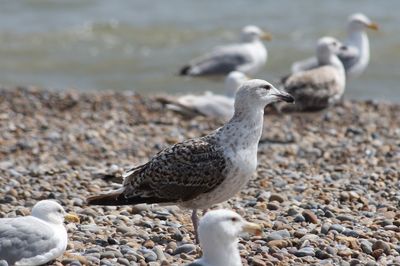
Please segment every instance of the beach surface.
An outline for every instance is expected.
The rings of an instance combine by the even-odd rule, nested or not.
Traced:
[[[153,97],[144,97],[131,92],[106,92],[51,91],[35,88],[0,89],[0,217],[11,217],[29,214],[31,208],[37,201],[48,198],[58,200],[68,212],[75,212],[82,219],[80,224],[68,224],[69,243],[66,254],[49,265],[179,265],[190,262],[201,255],[199,246],[195,245],[189,211],[172,206],[168,207],[142,205],[138,206],[108,207],[86,206],[85,198],[118,187],[122,181],[121,174],[131,167],[144,163],[161,149],[184,139],[205,135],[220,126],[222,122],[202,117],[188,118],[167,110]],[[248,220],[264,225],[264,235],[255,237],[243,236],[238,244],[244,265],[377,265],[400,264],[400,104],[381,102],[345,100],[342,104],[318,113],[266,115],[263,134],[259,146],[259,166],[253,179],[236,197],[216,207],[232,208]]]

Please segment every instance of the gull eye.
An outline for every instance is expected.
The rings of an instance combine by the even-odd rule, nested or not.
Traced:
[[[271,88],[271,86],[269,85],[264,85],[260,87],[266,90],[270,90]]]
[[[238,218],[234,217],[233,216],[230,220],[233,222],[237,222],[238,220]]]
[[[63,212],[61,211],[63,210],[59,209],[56,211],[61,214]]]

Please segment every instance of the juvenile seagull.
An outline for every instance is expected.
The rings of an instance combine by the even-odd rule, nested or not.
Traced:
[[[378,25],[370,20],[368,17],[361,13],[351,14],[348,20],[347,38],[344,42],[344,45],[340,51],[338,51],[338,56],[342,63],[346,72],[347,77],[357,77],[362,74],[368,65],[370,56],[369,42],[367,34],[365,31],[368,28],[374,30],[378,30]],[[293,63],[292,68],[292,73],[294,73],[315,68],[319,66],[316,58],[312,57],[304,60]]]
[[[192,218],[194,228],[197,236],[197,209],[206,209],[215,204],[223,202],[234,196],[248,181],[256,170],[257,164],[257,150],[263,127],[264,109],[266,105],[279,101],[293,102],[293,97],[287,93],[279,90],[266,81],[254,79],[244,82],[237,92],[235,100],[235,112],[231,120],[222,127],[203,137],[191,139],[176,144],[159,152],[149,162],[131,169],[124,176],[123,186],[119,189],[105,194],[88,198],[88,204],[95,205],[121,205],[146,203],[151,204],[156,203],[175,204],[185,208],[193,209]]]
[[[68,239],[67,232],[63,224],[64,220],[75,222],[79,222],[79,218],[71,214],[66,214],[64,210],[57,202],[49,200],[42,200],[33,207],[31,216],[12,218],[4,218],[0,219],[0,260],[5,260],[9,265],[26,266],[30,266],[41,265],[55,259],[63,254],[66,249]]]
[[[244,73],[248,75],[254,75],[264,66],[267,60],[267,51],[261,40],[271,40],[271,34],[264,32],[259,28],[251,25],[243,28],[241,34],[241,43],[216,47],[211,52],[204,55],[193,60],[188,64],[182,67],[180,71],[180,75],[196,76],[217,75],[225,75],[232,71],[236,70]]]
[[[222,209],[209,211],[199,222],[199,232],[200,244],[203,251],[203,256],[199,259],[187,265],[188,266],[240,266],[242,265],[238,247],[238,238],[241,233],[245,232],[257,235],[262,235],[262,226],[248,222],[235,212]]]
[[[283,84],[285,91],[293,95],[297,105],[291,106],[283,106],[282,111],[315,111],[323,109],[339,101],[344,93],[345,87],[345,72],[342,63],[335,54],[341,49],[342,45],[339,41],[331,37],[323,37],[318,42],[316,51],[318,63],[320,67],[313,69],[292,74],[290,76],[283,79]]]
[[[219,118],[228,121],[233,116],[234,110],[234,101],[236,92],[242,83],[249,78],[241,72],[235,71],[231,71],[225,80],[225,95],[212,94],[209,90],[202,95],[195,95],[191,94],[182,96],[175,100],[171,100],[163,99],[163,102],[166,102],[169,109],[182,113],[197,114],[203,115],[208,117]]]

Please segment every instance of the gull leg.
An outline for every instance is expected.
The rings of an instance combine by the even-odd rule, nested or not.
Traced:
[[[192,221],[195,234],[195,239],[197,244],[199,244],[198,231],[198,222],[197,209],[193,209],[191,219],[192,217]]]

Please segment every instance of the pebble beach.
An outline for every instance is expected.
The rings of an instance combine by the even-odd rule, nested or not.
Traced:
[[[38,201],[44,199],[56,199],[69,212],[75,212],[80,218],[80,224],[67,224],[69,243],[65,255],[47,265],[130,265],[151,266],[184,265],[201,256],[201,249],[195,242],[189,211],[172,206],[144,205],[116,207],[86,206],[85,198],[119,187],[122,181],[122,173],[133,166],[144,163],[161,149],[188,138],[203,136],[222,125],[221,121],[203,117],[186,117],[168,110],[154,97],[144,97],[133,92],[105,92],[51,91],[33,88],[0,88],[0,218],[29,215],[31,207]],[[263,134],[259,146],[257,172],[247,186],[235,197],[215,207],[232,209],[249,221],[263,225],[264,233],[260,236],[243,236],[239,243],[243,264],[259,266],[268,265],[400,265],[400,103],[346,100],[339,105],[325,111],[314,113],[278,114],[266,111]]]

